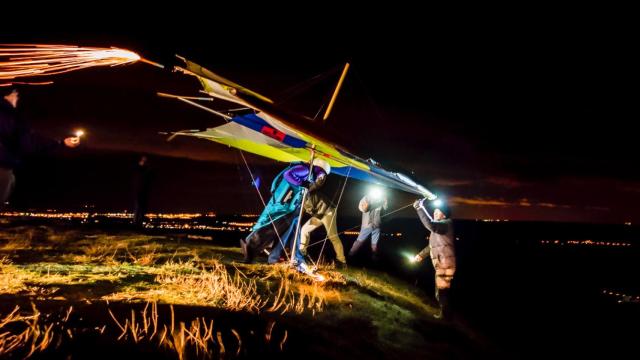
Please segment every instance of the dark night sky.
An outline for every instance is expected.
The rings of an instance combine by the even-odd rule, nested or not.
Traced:
[[[301,16],[281,15],[264,22],[259,15],[230,20],[229,15],[199,23],[178,11],[148,14],[143,22],[131,12],[115,21],[72,20],[27,26],[17,23],[0,32],[0,43],[31,42],[124,47],[155,61],[165,62],[176,52],[226,77],[278,100],[293,86],[350,61],[353,67],[327,127],[344,139],[341,144],[361,157],[372,157],[389,168],[412,172],[415,179],[447,197],[454,205],[455,216],[465,218],[504,218],[516,220],[558,220],[607,222],[640,221],[640,179],[633,122],[637,120],[637,65],[631,24],[603,13],[530,14],[526,19],[518,10],[510,16],[439,15],[406,8],[374,9],[325,18],[325,11],[301,10]],[[258,211],[257,198],[236,150],[189,138],[167,144],[157,131],[216,126],[222,121],[195,108],[155,96],[155,91],[196,94],[199,86],[192,79],[141,64],[117,68],[96,68],[54,77],[55,85],[24,90],[20,106],[39,132],[58,137],[80,125],[89,132],[84,149],[46,159],[34,159],[24,170],[18,200],[32,207],[77,206],[88,203],[104,208],[129,208],[128,177],[136,152],[152,152],[158,174],[153,207],[160,210]],[[311,117],[337,81],[338,71],[306,92],[282,104]],[[365,185],[350,181],[341,209],[350,215]],[[250,164],[268,180],[281,166],[251,155]],[[408,204],[413,198],[394,191],[394,208]]]

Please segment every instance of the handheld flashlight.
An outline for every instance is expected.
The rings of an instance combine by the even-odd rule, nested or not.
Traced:
[[[404,253],[404,255],[411,264],[416,263],[415,255],[414,255],[410,253]]]

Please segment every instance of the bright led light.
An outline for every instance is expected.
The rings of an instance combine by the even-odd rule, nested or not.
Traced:
[[[402,254],[410,263],[414,263],[416,262],[415,257],[415,255],[410,253],[404,253]]]
[[[383,190],[377,187],[374,187],[369,190],[369,197],[373,200],[377,200],[382,198],[383,194]]]
[[[437,199],[433,201],[433,204],[436,208],[441,207],[443,203],[441,199]]]
[[[84,135],[85,134],[83,130],[78,130],[75,132],[75,136],[79,138],[80,137]]]

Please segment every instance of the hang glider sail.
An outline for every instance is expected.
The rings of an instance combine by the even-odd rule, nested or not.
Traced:
[[[335,144],[310,134],[285,121],[282,115],[273,105],[273,101],[267,97],[245,88],[210,71],[184,58],[179,58],[185,62],[185,67],[176,66],[176,70],[196,77],[203,86],[203,92],[212,97],[231,102],[253,110],[253,112],[231,116],[216,111],[194,102],[185,97],[162,94],[159,95],[173,97],[221,116],[226,120],[226,124],[201,131],[192,131],[177,132],[172,135],[190,136],[210,140],[275,160],[284,162],[309,161],[313,158],[321,158],[331,165],[332,173],[380,185],[394,188],[425,197],[430,200],[437,199],[436,195],[403,174],[386,170],[373,160],[364,160],[351,154]]]

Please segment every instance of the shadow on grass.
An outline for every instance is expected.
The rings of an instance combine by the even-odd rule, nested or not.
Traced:
[[[75,301],[99,299],[101,297],[121,292],[132,287],[136,288],[136,290],[144,290],[155,283],[156,274],[135,274],[116,280],[118,281],[95,279],[80,283],[58,283],[38,284],[24,283],[29,286],[35,286],[45,290],[49,289],[53,291],[47,293],[53,297],[62,297],[69,301]],[[135,287],[136,284],[149,284],[149,286],[141,286]]]

